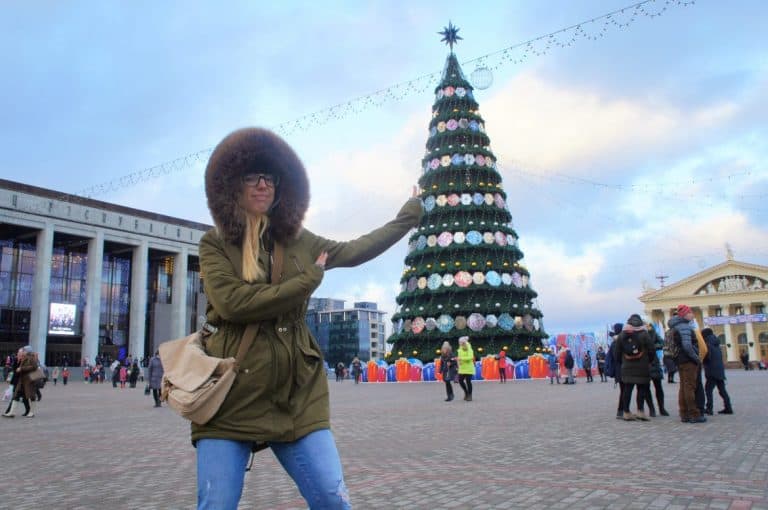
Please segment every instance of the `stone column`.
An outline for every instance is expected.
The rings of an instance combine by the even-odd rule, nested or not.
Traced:
[[[709,316],[709,305],[704,305],[699,307],[701,311],[702,320],[699,326],[700,330],[709,327],[706,323],[705,321]]]
[[[732,346],[727,349],[727,362],[740,362],[738,346],[736,340],[733,336],[731,325],[727,323],[723,324],[726,344]],[[726,303],[719,305],[722,311],[724,316],[730,316],[732,303]]]
[[[172,321],[171,328],[172,338],[180,338],[189,334],[188,330],[187,309],[187,292],[188,250],[186,246],[182,246],[179,253],[174,254],[172,293]]]
[[[663,327],[665,331],[668,327],[668,323],[670,319],[670,313],[668,308],[664,308],[660,311],[662,311],[663,317]]]
[[[745,324],[745,328],[747,337],[748,349],[750,364],[756,361],[759,361],[760,357],[759,345],[754,331],[753,323],[747,322]],[[752,305],[747,305],[747,308],[743,311],[748,315],[752,313]]]
[[[40,361],[45,364],[50,302],[50,285],[54,231],[52,223],[46,223],[43,229],[38,232],[36,238],[36,265],[33,281],[29,336],[29,343],[33,350],[38,353]],[[79,360],[71,360],[72,363],[79,363]]]
[[[100,316],[104,242],[102,231],[98,231],[95,237],[90,239],[88,243],[86,289],[86,300],[83,323],[83,335],[82,356],[88,358],[92,364],[98,354],[100,325]]]
[[[131,270],[130,311],[128,349],[128,354],[140,360],[144,355],[148,287],[147,289],[148,273],[148,242],[142,238],[141,244],[133,249]]]

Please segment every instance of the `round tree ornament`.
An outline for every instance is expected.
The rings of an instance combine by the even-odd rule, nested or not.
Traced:
[[[480,66],[473,71],[470,76],[470,80],[475,89],[482,90],[488,89],[492,85],[493,81],[493,75],[492,71],[488,68],[484,66]]]

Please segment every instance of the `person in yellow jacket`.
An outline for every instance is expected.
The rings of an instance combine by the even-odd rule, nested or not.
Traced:
[[[472,377],[475,372],[474,357],[474,353],[468,336],[464,336],[459,338],[458,360],[459,364],[459,383],[465,394],[464,401],[472,401]]]

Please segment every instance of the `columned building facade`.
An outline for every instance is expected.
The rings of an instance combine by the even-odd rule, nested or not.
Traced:
[[[198,327],[198,316],[204,313],[206,303],[202,288],[198,256],[198,240],[211,226],[0,179],[0,353],[4,356],[29,343],[47,365],[77,365],[86,360],[92,363],[98,354],[116,359],[130,356],[140,359],[153,353],[161,342],[186,335]]]
[[[729,259],[727,261],[660,289],[646,292],[639,299],[644,304],[646,315],[655,323],[662,322],[665,328],[678,304],[686,304],[691,307],[701,328],[710,327],[720,339],[725,359],[729,362],[739,362],[741,354],[746,351],[752,362],[762,359],[768,359],[768,317],[765,312],[768,301],[768,267]]]

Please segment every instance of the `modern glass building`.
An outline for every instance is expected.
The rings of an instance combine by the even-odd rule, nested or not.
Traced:
[[[325,298],[311,298],[307,314],[307,324],[320,345],[325,359],[331,367],[340,361],[347,366],[356,355],[363,361],[382,359],[385,354],[385,327],[384,318],[387,312],[379,311],[375,302],[355,302],[351,309],[344,308],[345,301]]]
[[[205,310],[197,250],[199,239],[211,226],[0,179],[0,353],[4,356],[29,343],[47,365],[78,365],[84,360],[93,361],[97,355],[141,358],[153,352],[162,341],[183,336],[198,328],[197,319]]]

